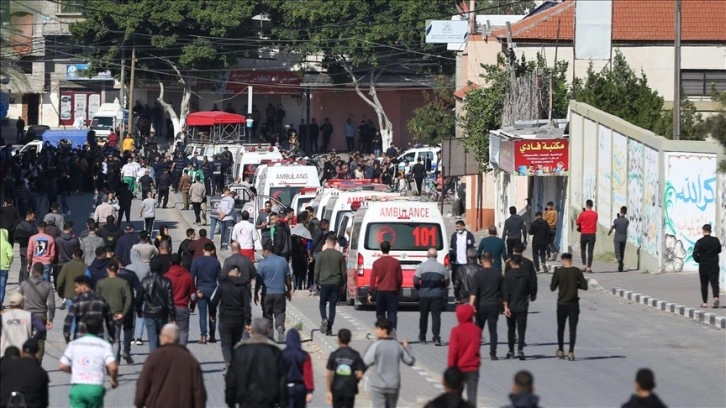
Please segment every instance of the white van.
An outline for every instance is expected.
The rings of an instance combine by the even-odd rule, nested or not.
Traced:
[[[93,115],[91,119],[91,129],[95,131],[96,137],[100,140],[106,140],[111,133],[121,126],[122,121],[128,120],[128,110],[122,108],[117,99],[114,103],[103,103]]]
[[[261,164],[282,161],[283,157],[278,147],[267,145],[268,146],[259,145],[255,146],[247,145],[241,148],[235,156],[235,161],[233,173],[236,179],[248,182],[251,182],[255,174],[257,167]]]
[[[437,203],[423,199],[411,197],[372,197],[354,213],[347,254],[347,292],[349,304],[351,300],[357,309],[367,304],[372,267],[373,262],[381,257],[380,245],[384,240],[391,243],[390,255],[396,258],[401,262],[403,270],[403,286],[398,298],[405,302],[418,302],[418,290],[414,288],[413,279],[417,266],[427,259],[427,250],[432,247],[438,249],[438,261],[449,267],[448,235]]]
[[[255,175],[255,186],[257,194],[268,196],[275,198],[281,202],[286,206],[290,206],[292,202],[292,198],[304,188],[317,188],[321,186],[318,177],[317,167],[313,165],[307,165],[276,163],[265,165],[260,165],[257,169]]]
[[[422,147],[418,147],[407,150],[398,156],[398,167],[399,171],[403,170],[407,161],[411,165],[415,164],[419,157],[422,161],[425,166],[429,160],[430,162],[430,168],[426,170],[429,172],[435,172],[438,167],[438,154],[441,150],[441,148],[437,146],[426,146]]]
[[[293,198],[290,206],[295,212],[295,214],[298,214],[306,210],[304,209],[309,206],[313,199],[317,196],[319,188],[304,188],[297,194]]]
[[[329,220],[330,224],[329,231],[339,231],[340,225],[343,215],[352,213],[356,210],[366,201],[372,197],[400,197],[400,193],[388,192],[388,186],[382,185],[372,185],[365,188],[357,188],[344,191],[333,191],[327,204],[322,218]]]

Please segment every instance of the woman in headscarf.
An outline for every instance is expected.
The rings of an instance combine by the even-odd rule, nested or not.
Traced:
[[[159,233],[154,240],[154,246],[158,249],[162,241],[168,241],[169,247],[172,248],[172,240],[170,235],[168,226],[164,225],[162,225],[159,229]]]
[[[314,390],[313,371],[310,355],[302,349],[300,334],[296,329],[291,329],[287,332],[286,341],[286,347],[282,352],[287,372],[288,390],[289,403],[287,408],[305,408],[306,404],[312,402],[312,394]]]

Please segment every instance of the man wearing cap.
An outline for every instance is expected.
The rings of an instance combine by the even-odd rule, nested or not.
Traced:
[[[13,392],[22,395],[26,407],[49,407],[48,394],[48,389],[49,379],[48,375],[39,363],[39,347],[38,342],[34,339],[27,339],[22,346],[22,353],[19,357],[5,358],[0,363],[0,377],[2,380],[0,383],[0,404],[10,406],[9,402],[12,398]]]
[[[706,224],[701,228],[704,236],[696,242],[693,251],[693,260],[699,264],[699,272],[701,287],[701,292],[703,303],[700,307],[704,308],[708,307],[707,303],[708,297],[708,286],[710,282],[713,294],[713,308],[719,308],[719,255],[721,251],[721,244],[718,238],[711,236],[712,228],[710,224]]]
[[[25,341],[32,337],[37,339],[44,335],[46,331],[45,327],[40,319],[32,315],[32,313],[23,309],[24,303],[24,298],[22,294],[18,292],[12,292],[8,299],[10,308],[5,310],[0,316],[0,357],[4,356],[6,349],[10,346],[21,348]]]
[[[38,226],[38,233],[30,237],[28,244],[27,254],[28,270],[30,272],[31,266],[34,262],[40,262],[43,266],[43,278],[46,282],[50,282],[50,278],[52,267],[56,257],[55,239],[46,233],[45,229],[47,224],[45,222],[41,222]]]
[[[55,239],[59,236],[61,232],[60,228],[56,224],[56,220],[51,213],[45,215],[43,220],[46,224],[46,233]]]

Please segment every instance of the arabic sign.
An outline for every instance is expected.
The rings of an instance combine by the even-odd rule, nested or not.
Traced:
[[[431,21],[427,21],[426,27],[425,43],[461,43],[465,41],[468,33],[468,20],[433,20]]]
[[[569,141],[566,139],[549,139],[547,140],[520,140],[514,142],[514,174],[525,176],[535,175],[542,176],[561,176],[568,175],[569,171],[569,164],[568,160],[569,152]]]
[[[86,75],[86,71],[90,69],[90,64],[66,64],[66,80],[113,80],[113,77],[110,71],[100,72],[90,78]]]
[[[258,94],[282,94],[297,93],[301,92],[300,85],[302,81],[302,76],[299,72],[293,71],[260,71],[238,70],[231,70],[226,85],[226,91],[239,92],[245,91],[249,85],[253,85],[253,93]]]

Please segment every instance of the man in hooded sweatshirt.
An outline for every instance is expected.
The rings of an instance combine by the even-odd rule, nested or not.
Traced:
[[[622,405],[622,408],[666,408],[666,406],[653,391],[656,385],[654,374],[649,368],[640,368],[636,374],[635,389],[635,394],[631,396],[629,401]]]
[[[286,346],[282,353],[286,371],[287,372],[289,408],[305,408],[306,404],[312,402],[313,396],[314,386],[312,361],[310,355],[306,351],[302,350],[301,340],[299,332],[293,328],[288,331],[286,337]]]
[[[511,402],[511,404],[503,408],[539,408],[539,397],[534,394],[535,390],[533,375],[528,370],[521,370],[514,375],[514,382],[512,386],[512,392],[508,395]]]
[[[97,283],[108,276],[106,269],[108,265],[110,260],[106,256],[106,252],[105,247],[98,247],[95,251],[96,258],[94,260],[88,267],[84,275],[89,278],[91,282],[91,287],[95,292]]]
[[[9,233],[7,229],[1,227],[0,232],[0,310],[2,307],[4,300],[9,270],[13,262],[14,255],[13,250],[13,246],[9,241]]]
[[[22,282],[18,290],[24,297],[24,310],[31,312],[33,316],[39,318],[46,327],[46,331],[38,339],[40,354],[39,362],[42,362],[47,331],[53,327],[53,321],[55,313],[55,294],[50,283],[43,279],[44,265],[38,262],[32,264],[30,278]]]
[[[97,226],[95,222],[93,222],[88,224],[88,236],[81,238],[81,249],[83,250],[85,258],[83,262],[90,266],[94,261],[97,248],[106,246],[104,240],[97,233]]]
[[[131,250],[133,246],[139,243],[139,236],[134,229],[133,224],[127,223],[124,228],[124,233],[116,240],[115,253],[120,258],[122,265],[129,265],[131,262]]]
[[[448,367],[461,370],[466,384],[467,396],[467,401],[476,407],[479,372],[481,364],[480,352],[481,330],[474,322],[474,317],[476,312],[473,306],[469,304],[463,304],[456,307],[456,313],[459,324],[452,329],[450,335],[448,357]]]

